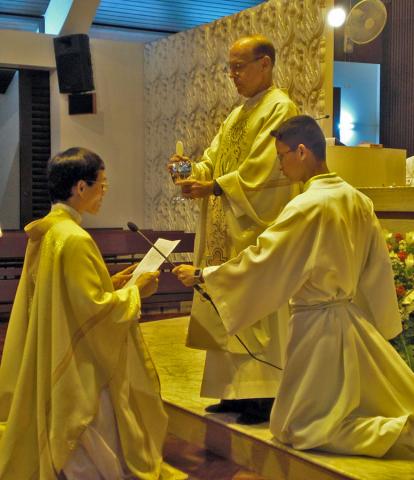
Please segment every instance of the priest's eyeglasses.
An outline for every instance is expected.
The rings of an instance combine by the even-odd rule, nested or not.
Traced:
[[[87,180],[86,181],[89,186],[91,186],[93,184],[97,183],[101,185],[102,190],[104,193],[108,191],[110,184],[106,182],[100,182],[96,180],[95,181]]]
[[[258,57],[252,59],[252,60],[241,63],[227,64],[224,69],[226,74],[237,74],[244,70],[246,66],[259,60],[265,57],[263,55]]]

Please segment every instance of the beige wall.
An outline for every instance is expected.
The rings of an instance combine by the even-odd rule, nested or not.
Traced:
[[[144,134],[143,99],[143,45],[137,44],[99,40],[91,40],[91,48],[96,94],[97,114],[68,116],[67,95],[58,94],[57,73],[51,76],[52,153],[76,145],[87,147],[101,155],[106,164],[110,187],[100,213],[97,217],[88,217],[85,221],[88,226],[125,226],[127,221],[132,220],[141,225],[143,221],[144,197],[144,178],[143,174],[144,156],[143,138]]]
[[[48,69],[55,68],[55,61],[54,57],[52,36],[30,32],[7,30],[0,30],[0,66],[7,66],[33,68]]]
[[[99,153],[106,163],[111,187],[100,213],[97,217],[85,218],[85,226],[124,226],[129,219],[143,226],[144,210],[144,180],[143,176],[144,154],[143,138],[144,134],[143,101],[143,44],[99,40],[91,40],[91,49],[97,100],[97,114],[68,116],[67,95],[59,94],[53,49],[53,36],[4,30],[0,32],[0,65],[36,68],[43,68],[51,70],[51,108],[52,154],[71,146],[85,146]]]
[[[19,110],[18,87],[18,74],[16,73],[5,94],[0,94],[0,224],[2,228],[13,229],[18,229],[20,225],[20,204],[19,181]]]

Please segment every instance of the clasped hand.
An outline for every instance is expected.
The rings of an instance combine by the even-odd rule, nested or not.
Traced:
[[[190,179],[184,180],[178,180],[175,184],[180,186],[182,191],[182,197],[189,198],[193,199],[207,197],[213,194],[213,181],[205,181]]]
[[[160,272],[156,271],[152,272],[145,273],[139,276],[136,281],[135,284],[138,288],[141,298],[145,298],[151,296],[157,291],[158,287],[159,278]],[[115,290],[122,288],[130,279],[135,268],[136,268],[137,264],[134,264],[111,276],[112,283]]]
[[[138,277],[136,281],[136,285],[139,290],[141,298],[146,298],[152,295],[156,292],[158,288],[159,279],[160,271],[156,271],[154,272],[150,272],[144,273]]]
[[[122,288],[129,280],[131,277],[133,272],[137,265],[138,264],[134,264],[111,276],[112,283],[115,290]]]
[[[190,287],[194,286],[196,282],[194,276],[196,268],[195,266],[183,264],[179,265],[172,270],[172,273],[182,282],[184,286]]]

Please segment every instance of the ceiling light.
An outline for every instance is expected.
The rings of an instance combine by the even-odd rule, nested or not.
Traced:
[[[327,17],[328,23],[330,26],[334,27],[338,27],[342,26],[345,21],[346,17],[346,13],[344,9],[340,7],[338,7],[330,10]]]

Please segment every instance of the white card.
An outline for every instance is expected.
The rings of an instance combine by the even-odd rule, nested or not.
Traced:
[[[133,274],[129,281],[125,285],[126,287],[134,285],[137,279],[141,274],[158,270],[161,265],[165,259],[156,249],[152,247],[147,253],[134,270]],[[167,257],[176,247],[180,242],[180,240],[172,241],[161,238],[158,238],[154,245]]]

